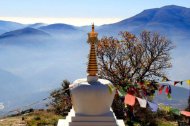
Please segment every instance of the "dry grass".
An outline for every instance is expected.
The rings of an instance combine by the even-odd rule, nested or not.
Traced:
[[[49,126],[53,126],[57,124],[58,120],[59,119],[64,117],[57,115],[56,114],[52,112],[42,111],[36,111],[30,114],[25,117],[27,119],[25,119],[27,123],[28,126],[46,126],[44,125]]]
[[[158,120],[158,122],[159,126],[178,126],[177,122],[172,121],[174,122],[170,121],[168,121],[164,119],[162,119]]]
[[[42,111],[35,111],[31,113],[26,115],[13,117],[8,117],[4,119],[0,119],[0,126],[55,126],[57,124],[58,120],[58,119],[63,118],[63,117],[52,112]],[[24,120],[22,120],[22,117],[24,117]]]
[[[16,117],[9,117],[4,119],[0,119],[0,126],[26,126],[26,122],[24,121],[22,121],[22,117],[20,116]]]

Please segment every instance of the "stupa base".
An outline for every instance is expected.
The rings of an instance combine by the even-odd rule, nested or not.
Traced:
[[[124,120],[117,120],[115,116],[111,110],[108,114],[99,116],[89,116],[75,115],[75,113],[73,109],[71,109],[71,110],[66,118],[67,119],[59,119],[58,124],[57,126],[125,126],[124,122],[122,121]]]

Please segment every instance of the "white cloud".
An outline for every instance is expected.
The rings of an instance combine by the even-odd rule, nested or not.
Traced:
[[[0,17],[0,20],[11,21],[12,21],[25,24],[40,23],[52,24],[55,23],[64,23],[74,25],[76,26],[91,25],[94,21],[95,25],[99,25],[113,23],[117,22],[123,19],[119,18],[56,18],[42,17],[38,18],[26,17]]]

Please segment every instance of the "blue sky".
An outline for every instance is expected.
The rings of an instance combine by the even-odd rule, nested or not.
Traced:
[[[156,8],[168,5],[177,5],[186,7],[190,8],[190,0],[0,0],[0,19],[2,20],[3,18],[7,19],[18,20],[18,22],[28,23],[32,22],[32,19],[34,23],[35,22],[39,21],[47,23],[52,21],[53,22],[60,22],[58,21],[63,22],[65,19],[67,23],[68,22],[73,19],[74,22],[71,21],[72,25],[75,21],[77,23],[81,20],[78,19],[83,19],[82,21],[85,23],[92,21],[88,19],[90,19],[97,20],[98,18],[100,23],[106,22],[113,21],[113,22],[133,16],[138,13],[144,10],[145,9]],[[84,20],[86,19],[87,21]]]

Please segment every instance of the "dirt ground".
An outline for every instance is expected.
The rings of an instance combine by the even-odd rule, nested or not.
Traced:
[[[22,121],[22,117],[8,117],[10,118],[0,119],[0,126],[26,126],[26,125],[25,121]]]

